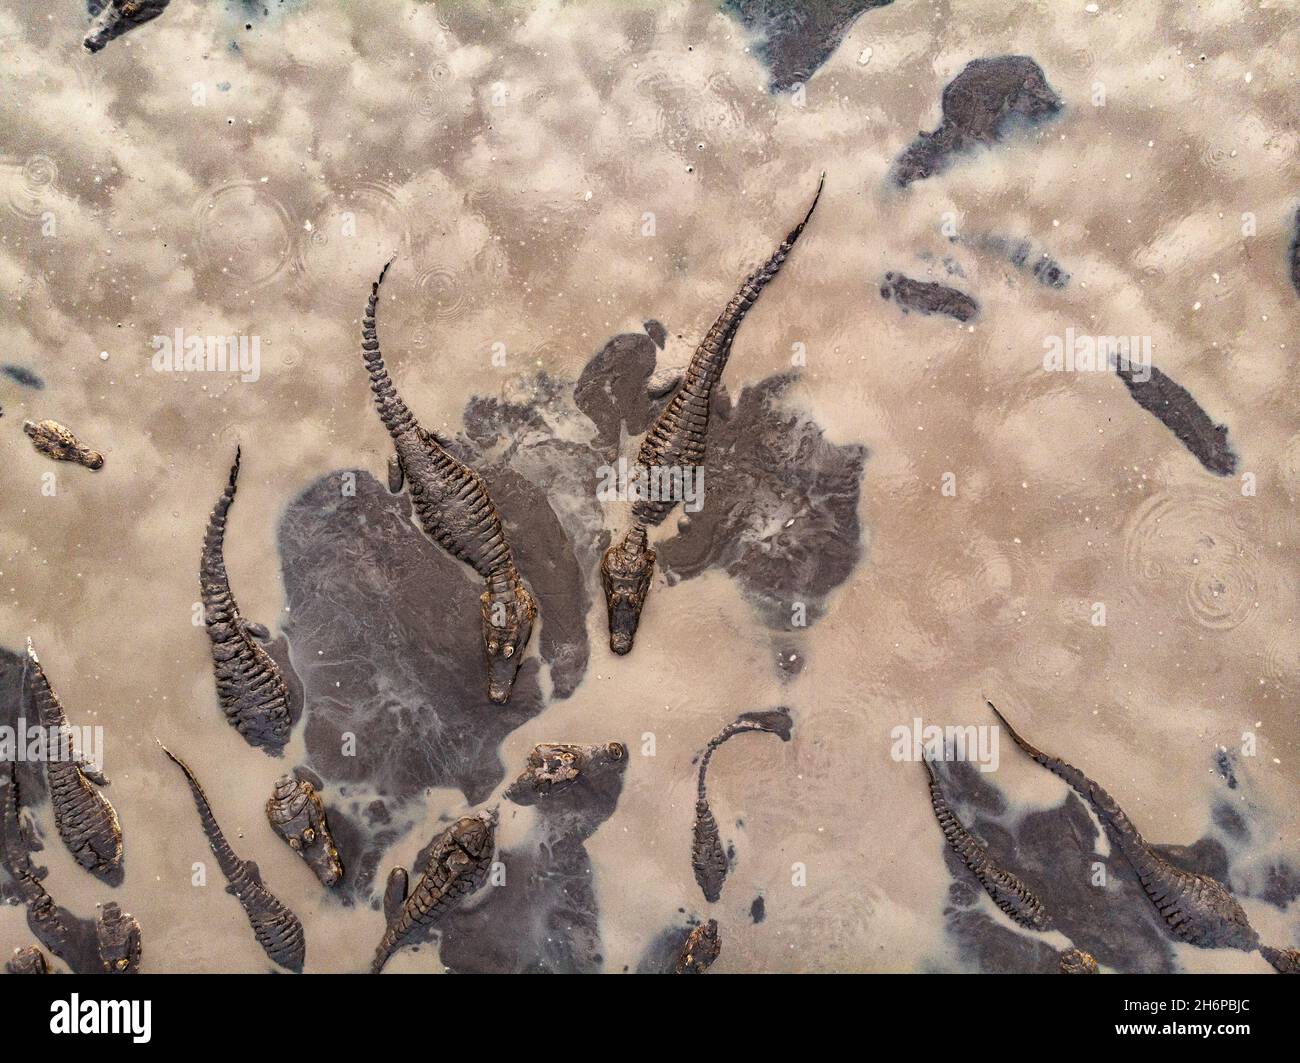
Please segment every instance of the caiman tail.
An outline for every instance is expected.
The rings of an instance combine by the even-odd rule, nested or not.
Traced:
[[[5,782],[5,792],[0,815],[0,865],[5,868],[14,881],[14,892],[26,907],[28,924],[39,939],[53,955],[63,959],[77,971],[78,931],[64,920],[63,913],[45,889],[32,864],[29,845],[22,828],[20,810],[22,804],[15,760],[5,762],[7,772],[1,777]]]
[[[688,373],[679,390],[685,390],[692,376],[697,373],[711,384],[716,382],[725,367],[735,335],[749,310],[757,300],[762,291],[778,274],[815,211],[824,187],[825,175],[823,170],[813,199],[801,221],[791,230],[771,257],[748,277],[719,316],[695,352]],[[643,454],[650,437],[642,448]]]
[[[231,468],[227,485],[212,510],[205,533],[201,558],[201,568],[203,603],[207,609],[228,607],[230,602],[229,582],[224,560],[224,538],[229,512],[237,493],[237,482],[241,464],[241,448],[237,446],[236,454]]]
[[[1092,805],[1104,822],[1114,830],[1126,854],[1133,860],[1137,854],[1129,851],[1135,847],[1145,855],[1146,849],[1145,841],[1124,812],[1106,790],[1068,762],[1039,750],[1022,737],[992,703],[986,699],[987,704],[1015,743],[1032,759],[1067,782],[1078,794]]]
[[[946,799],[928,753],[923,749],[921,758],[927,773],[931,805],[946,842],[968,867],[996,905],[1009,917],[1021,925],[1033,929],[1045,929],[1050,921],[1041,901],[1019,877],[995,864],[984,845],[965,827]]]
[[[222,832],[199,781],[185,762],[159,742],[159,747],[183,772],[190,788],[205,835],[223,873],[232,886],[243,880],[246,875],[244,863],[235,853]]]
[[[398,934],[391,930],[386,931],[371,963],[370,974],[380,974],[389,959],[396,950]]]
[[[371,382],[371,388],[381,420],[394,438],[415,426],[415,419],[397,392],[387,372],[377,336],[376,316],[379,288],[394,260],[390,259],[384,266],[372,287],[362,322],[362,354]]]

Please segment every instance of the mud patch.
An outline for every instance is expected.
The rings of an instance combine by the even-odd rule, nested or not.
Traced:
[[[715,387],[705,465],[705,504],[701,511],[678,522],[678,534],[654,545],[669,584],[696,576],[711,567],[719,568],[735,579],[766,625],[773,630],[790,630],[793,602],[805,603],[809,625],[823,613],[826,597],[849,576],[862,554],[861,531],[857,515],[861,479],[868,451],[863,445],[831,445],[818,425],[807,416],[784,408],[781,400],[795,379],[793,374],[777,374],[743,390],[733,409],[723,384]],[[653,595],[646,608],[655,608]]]
[[[1045,251],[1039,250],[1035,252],[1034,244],[1029,239],[1013,239],[993,234],[986,234],[972,238],[971,243],[977,249],[1004,259],[1018,270],[1029,274],[1043,286],[1058,290],[1067,287],[1071,275]]]
[[[893,0],[724,0],[723,9],[732,14],[745,28],[758,36],[757,54],[770,70],[770,91],[780,92],[807,81],[835,50],[858,17],[866,11],[889,4]]]
[[[311,771],[367,808],[378,797],[397,804],[417,798],[431,787],[458,787],[471,805],[486,798],[505,772],[496,750],[503,737],[542,709],[537,657],[524,662],[510,702],[496,707],[486,697],[478,617],[481,586],[471,570],[445,553],[412,524],[409,498],[393,495],[365,471],[323,476],[291,503],[280,524],[279,541],[290,613],[285,629],[307,705],[304,737]],[[357,853],[340,816],[340,847],[346,863],[366,865],[366,853]],[[536,556],[530,549],[518,551],[526,572]],[[355,496],[342,493],[342,483],[355,483]],[[350,823],[359,824],[362,817],[349,811]],[[543,632],[541,652],[552,645]],[[550,596],[534,583],[543,603]]]
[[[584,367],[574,388],[574,398],[578,407],[597,426],[597,445],[606,448],[616,448],[621,439],[620,426],[624,426],[628,436],[639,436],[649,429],[652,419],[651,409],[645,398],[648,383],[656,365],[657,345],[651,335],[631,333],[614,336]]]
[[[947,169],[955,156],[980,145],[989,146],[999,142],[1014,126],[1038,123],[1056,114],[1062,107],[1062,100],[1049,85],[1042,70],[1034,60],[1026,56],[1003,56],[972,61],[942,91],[942,124],[932,132],[920,134],[895,162],[892,172],[893,182],[903,187]]]
[[[622,791],[627,758],[588,767],[572,783],[542,796],[524,788],[514,800],[501,803],[500,816],[519,815],[516,803],[535,806],[539,819],[525,841],[514,849],[498,850],[497,858],[505,865],[505,884],[487,887],[483,904],[451,912],[441,921],[440,958],[449,971],[468,973],[599,973],[603,964],[593,869],[584,842],[613,814]]]

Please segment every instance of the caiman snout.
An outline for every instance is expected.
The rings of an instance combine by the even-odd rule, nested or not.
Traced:
[[[631,649],[633,644],[633,640],[632,636],[624,632],[611,633],[610,640],[610,648],[615,654],[624,655],[628,653]]]

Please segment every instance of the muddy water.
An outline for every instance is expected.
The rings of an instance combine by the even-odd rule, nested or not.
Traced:
[[[691,919],[719,919],[722,971],[1045,970],[1070,939],[1113,969],[1263,970],[1259,957],[1170,946],[1083,807],[1003,739],[996,772],[952,771],[946,791],[969,824],[1060,913],[1057,931],[1031,935],[1009,924],[945,852],[918,765],[891,758],[891,729],[924,723],[991,725],[987,695],[1034,741],[1102,781],[1152,842],[1183,846],[1234,890],[1265,941],[1299,944],[1297,539],[1296,294],[1289,281],[1297,111],[1285,5],[1134,3],[895,3],[862,13],[804,85],[774,93],[755,35],[713,4],[295,4],[267,19],[235,3],[174,2],[160,18],[87,57],[78,5],[0,4],[4,80],[0,359],[39,376],[42,390],[1,376],[0,645],[18,651],[30,634],[74,724],[102,725],[110,795],[126,828],[126,881],[111,892],[75,867],[35,799],[49,892],[80,917],[113,898],[143,923],[146,971],[265,970],[270,966],[218,880],[181,777],[156,748],[155,735],[190,761],[233,844],[305,922],[308,971],[362,970],[383,930],[374,902],[389,864],[410,864],[441,824],[480,804],[502,804],[502,859],[526,877],[542,863],[573,890],[503,899],[506,929],[536,951],[499,948],[485,894],[448,929],[448,945],[399,954],[389,971],[461,969],[477,954],[503,969],[654,969]],[[595,466],[632,446],[618,420],[580,410],[572,387],[607,342],[662,321],[665,344],[623,341],[666,371],[680,367],[737,284],[799,216],[824,168],[828,186],[807,234],[741,329],[724,384],[757,427],[728,426],[715,503],[679,531],[674,515],[634,653],[610,656],[594,559],[627,513],[595,501]],[[389,451],[359,364],[359,317],[370,280],[395,251],[379,328],[396,384],[426,426],[454,436],[501,490],[509,529],[549,590],[517,699],[504,713],[481,698],[470,575],[421,540],[378,484]],[[199,542],[238,441],[245,461],[227,541],[227,563],[243,612],[283,635],[308,703],[282,762],[246,747],[217,711],[205,634],[193,624]],[[1033,57],[1064,106],[902,190],[888,174],[917,131],[939,127],[941,90],[972,59],[1013,54]],[[1229,430],[1237,473],[1213,476],[1108,372],[1045,373],[1045,343],[1066,332],[1149,337],[1154,361]],[[556,818],[499,799],[536,741],[628,743],[618,802]],[[351,874],[333,897],[270,832],[261,810],[275,776],[299,763],[320,774]],[[710,799],[735,863],[718,904],[706,904],[690,873],[696,754],[739,712],[784,704],[796,720],[791,743],[745,735],[720,750],[709,771]],[[258,378],[153,369],[154,335],[256,336]],[[981,308],[969,323],[905,312],[878,292],[888,270],[965,291]],[[48,416],[64,422],[107,458],[97,474],[38,456],[19,426]],[[20,908],[0,910],[0,952],[32,941]],[[643,385],[610,390],[640,431]],[[1039,282],[1031,265],[1046,254],[1070,276],[1061,288]],[[330,523],[350,469],[363,504]],[[342,730],[375,755],[343,758]]]

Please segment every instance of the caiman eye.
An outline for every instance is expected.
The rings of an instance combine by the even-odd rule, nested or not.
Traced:
[[[296,851],[301,849],[302,845],[301,841],[296,837],[288,839],[290,847]]]
[[[490,655],[496,655],[499,649],[499,643],[494,640],[489,642],[488,647],[488,651]]]
[[[303,832],[303,842],[309,845],[314,841],[315,833],[313,829],[309,827]]]
[[[507,644],[504,649],[503,654],[504,658],[509,658],[513,655],[515,648],[513,644]]]

